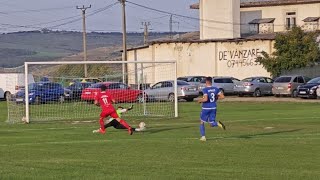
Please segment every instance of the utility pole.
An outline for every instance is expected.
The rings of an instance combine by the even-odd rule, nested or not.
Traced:
[[[144,45],[147,45],[149,36],[149,30],[152,30],[148,28],[150,27],[149,26],[152,24],[149,22],[142,22],[142,24],[144,31]]]
[[[125,62],[127,61],[127,40],[126,23],[126,10],[125,6],[126,0],[119,0],[119,1],[122,5],[122,19],[123,35],[123,54],[122,61]],[[124,62],[122,65],[123,82],[123,83],[127,83],[126,80],[127,79],[125,74],[126,74],[127,65]]]
[[[84,5],[81,7],[76,6],[76,9],[80,9],[82,11],[83,27],[83,45],[84,57],[83,57],[85,62],[86,60],[87,62],[87,51],[86,34],[86,10],[92,7],[90,6],[92,5],[85,7]],[[85,79],[88,75],[88,73],[87,64],[84,64],[84,73]]]
[[[178,28],[179,30],[180,23],[176,21],[173,20],[173,15],[170,15],[169,26],[169,30],[170,34],[169,37],[171,39],[173,39],[173,24],[175,24],[173,23],[178,24]]]
[[[169,31],[170,33],[169,36],[171,40],[173,37],[172,33],[173,29],[173,15],[170,15],[169,26]]]

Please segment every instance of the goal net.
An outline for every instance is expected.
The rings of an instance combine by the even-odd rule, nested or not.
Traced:
[[[113,97],[116,101],[115,108],[120,107],[128,108],[133,105],[133,110],[127,113],[126,116],[171,117],[176,117],[178,116],[176,64],[174,61],[143,61],[138,62],[106,61],[89,61],[85,62],[77,61],[67,62],[26,62],[24,67],[15,69],[17,74],[22,74],[24,79],[23,86],[19,86],[17,90],[11,96],[8,100],[8,121],[12,123],[23,122],[70,121],[86,121],[98,119],[101,109],[93,104],[95,96],[100,90],[101,85],[105,85]],[[7,79],[7,84],[14,83],[15,76]]]

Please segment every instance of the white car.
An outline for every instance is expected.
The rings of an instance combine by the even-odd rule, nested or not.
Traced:
[[[7,100],[11,95],[16,93],[19,89],[24,88],[25,81],[25,77],[24,73],[0,73],[0,99],[4,99],[3,98]],[[32,74],[29,74],[28,77],[28,82],[30,83],[34,83],[34,79]]]
[[[161,81],[152,86],[151,88],[144,90],[144,93],[146,97],[147,101],[167,101],[174,102],[174,97],[175,99],[174,92],[174,81]],[[177,82],[178,92],[178,99],[184,99],[189,102],[191,102],[196,98],[199,96],[197,87],[188,83],[187,82],[178,80]]]
[[[317,98],[320,99],[320,85],[319,85],[316,91],[317,95]]]

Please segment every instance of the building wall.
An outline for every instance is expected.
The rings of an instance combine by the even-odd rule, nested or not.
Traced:
[[[151,45],[149,48],[137,50],[132,50],[128,52],[128,61],[165,61],[172,60],[177,61],[177,76],[201,75],[210,76],[232,76],[241,79],[251,76],[265,76],[269,77],[270,75],[263,67],[255,62],[256,59],[262,51],[269,53],[273,50],[273,42],[268,40],[269,41],[251,41],[235,43],[236,42],[221,42],[199,43],[166,43]],[[172,79],[174,76],[174,66],[166,64],[144,64],[143,77],[145,83],[153,84],[159,81]],[[136,84],[135,78],[141,78],[139,69],[136,77],[135,73],[129,73],[129,84]],[[134,70],[134,65],[129,63],[128,68],[129,72]]]
[[[240,0],[200,0],[200,39],[229,39],[236,38],[240,37]]]
[[[274,24],[274,31],[277,32],[285,31],[286,29],[285,25],[286,23],[286,13],[289,12],[296,12],[296,22],[298,26],[302,26],[305,24],[302,20],[308,17],[319,17],[320,15],[320,3],[316,3],[314,4],[304,4],[294,5],[278,6],[262,7],[242,8],[241,9],[242,13],[246,12],[257,11],[261,11],[262,13],[262,18],[276,18]]]
[[[270,54],[273,50],[273,46],[272,41],[262,41],[251,41],[236,43],[235,42],[229,43],[218,43],[217,50],[217,56],[216,61],[218,61],[217,66],[218,64],[218,69],[217,74],[220,76],[232,76],[241,79],[248,77],[257,76],[263,76],[270,77],[270,73],[267,72],[259,63],[255,62],[257,57],[261,56],[261,52],[264,51]]]

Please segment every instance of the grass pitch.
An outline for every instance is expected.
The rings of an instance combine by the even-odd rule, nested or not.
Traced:
[[[91,130],[98,128],[98,122],[76,124],[71,121],[46,123],[36,123],[27,125],[19,124],[12,125],[5,123],[7,114],[5,101],[0,103],[0,179],[291,179],[320,179],[320,118],[319,103],[273,103],[227,102],[219,104],[218,119],[224,122],[227,126],[227,132],[216,128],[206,128],[208,142],[199,142],[199,105],[195,103],[183,103],[179,104],[180,112],[180,119],[127,119],[133,125],[137,125],[141,121],[146,122],[148,130],[143,133],[136,133],[132,136],[127,135],[126,131],[109,129],[105,135],[91,134]]]

